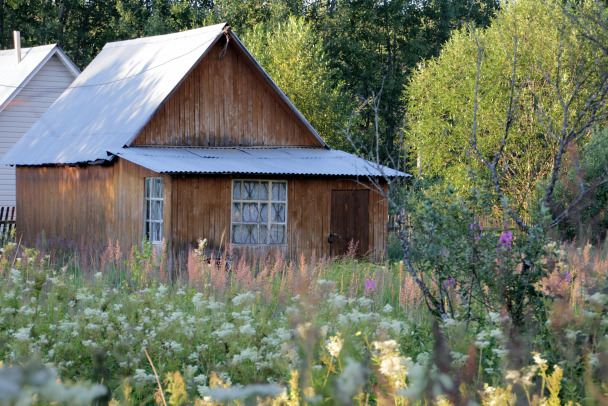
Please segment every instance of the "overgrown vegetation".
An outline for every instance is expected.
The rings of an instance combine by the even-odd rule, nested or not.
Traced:
[[[459,290],[468,288],[455,278],[436,279],[428,284],[434,292],[443,290],[454,311],[445,320],[431,318],[423,305],[424,298],[401,263],[375,265],[349,257],[334,261],[320,260],[286,263],[280,256],[263,258],[255,268],[240,260],[228,267],[225,259],[211,261],[193,250],[186,273],[169,283],[160,258],[154,258],[153,251],[131,254],[128,260],[113,243],[94,266],[87,259],[71,256],[54,263],[58,258],[12,244],[4,248],[0,260],[0,357],[6,367],[31,369],[33,360],[55,369],[64,382],[95,383],[106,388],[107,393],[94,386],[66,399],[73,404],[87,404],[87,393],[111,404],[163,403],[163,398],[170,404],[211,404],[247,398],[254,403],[407,404],[432,402],[461,405],[471,399],[484,404],[558,404],[585,399],[605,400],[607,377],[603,368],[608,340],[608,296],[603,291],[607,268],[606,252],[546,242],[548,277],[538,281],[535,287],[546,294],[534,314],[527,314],[535,328],[523,332],[517,329],[501,301],[488,298],[492,305],[459,303]],[[41,386],[22,379],[16,386],[22,391],[0,392],[0,404],[15,404],[20,397],[35,402]],[[501,256],[505,241],[498,232],[475,229],[494,245]],[[0,373],[0,384],[5,385],[9,375]],[[493,287],[484,290],[490,296]]]
[[[230,257],[230,249],[221,258],[205,258],[204,244],[190,252],[186,266],[170,271],[164,254],[147,245],[126,253],[111,240],[102,255],[46,253],[9,244],[0,257],[0,360],[26,376],[32,359],[58,371],[65,394],[83,382],[105,386],[105,394],[92,385],[83,393],[113,404],[201,404],[231,402],[278,404],[423,404],[554,405],[580,403],[599,404],[608,402],[608,252],[605,245],[607,162],[606,123],[608,92],[607,12],[604,3],[520,0],[513,2],[472,2],[468,10],[451,1],[407,2],[221,2],[210,4],[119,3],[113,26],[126,37],[185,28],[199,22],[226,18],[245,31],[245,41],[302,111],[306,111],[332,145],[346,144],[379,162],[416,162],[416,179],[405,185],[389,178],[391,210],[401,214],[387,263],[372,264],[349,255],[343,259],[305,258],[287,263],[280,254],[247,261]],[[0,392],[0,403],[44,402],[43,386],[26,379],[8,382],[0,373],[0,387],[12,384],[13,391]],[[411,68],[430,55],[436,58],[420,64],[401,98]],[[73,403],[90,401],[83,395],[64,398]],[[440,51],[453,28],[460,28]],[[359,103],[349,118],[344,112]]]

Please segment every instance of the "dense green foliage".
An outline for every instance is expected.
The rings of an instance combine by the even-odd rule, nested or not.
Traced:
[[[496,164],[498,180],[507,196],[515,201],[520,211],[534,210],[545,192],[545,188],[565,150],[583,154],[586,141],[595,125],[602,125],[605,79],[608,56],[596,40],[602,40],[605,30],[599,31],[585,19],[589,14],[604,20],[606,11],[593,2],[582,2],[576,7],[562,7],[562,2],[521,0],[500,11],[487,29],[481,30],[468,26],[460,30],[449,40],[440,56],[421,65],[406,92],[410,122],[408,139],[414,147],[421,167],[426,167],[426,175],[439,175],[464,192],[476,182],[489,184],[492,174],[484,159],[490,163],[500,153],[500,158]]]

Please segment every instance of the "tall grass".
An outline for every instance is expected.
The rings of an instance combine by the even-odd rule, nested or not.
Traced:
[[[105,385],[114,404],[140,404],[166,401],[170,404],[203,404],[245,398],[277,404],[325,403],[330,404],[394,404],[429,403],[457,404],[473,401],[485,404],[558,404],[587,398],[603,401],[608,376],[602,367],[608,359],[608,297],[605,291],[607,248],[562,244],[550,275],[543,282],[548,323],[518,338],[504,313],[477,314],[470,322],[460,318],[437,322],[431,318],[412,279],[399,262],[374,264],[351,255],[339,259],[299,257],[297,261],[287,261],[278,252],[247,260],[233,256],[229,250],[217,258],[206,253],[204,243],[189,252],[182,266],[162,249],[146,247],[124,251],[118,242],[110,241],[103,252],[96,254],[64,250],[35,250],[15,245],[5,246],[0,257],[0,360],[17,368],[34,359],[57,370],[64,382],[95,382]]]

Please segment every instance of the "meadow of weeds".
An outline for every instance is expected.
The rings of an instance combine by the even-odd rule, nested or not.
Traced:
[[[417,288],[400,263],[373,264],[350,256],[336,260],[304,258],[292,263],[274,255],[251,262],[204,258],[203,250],[192,250],[185,268],[169,273],[164,259],[148,248],[125,255],[117,244],[110,243],[100,258],[42,252],[10,244],[3,248],[0,263],[0,404],[169,404],[173,405],[234,403],[245,404],[469,404],[473,402],[487,405],[597,403],[608,400],[608,296],[604,286],[608,267],[605,253],[590,246],[552,245],[551,274],[537,287],[544,292],[545,322],[521,331],[514,328],[503,308],[487,309],[467,318],[456,309],[455,317],[439,320],[430,315]]]

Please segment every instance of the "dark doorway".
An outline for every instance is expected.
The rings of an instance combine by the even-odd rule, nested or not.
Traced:
[[[331,202],[330,241],[332,241],[331,246],[331,255],[343,255],[347,253],[349,244],[352,240],[356,247],[356,255],[366,255],[369,248],[369,190],[363,189],[358,190],[333,190]]]

